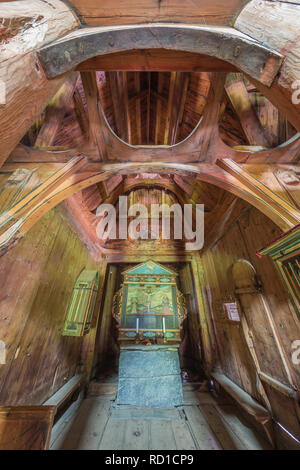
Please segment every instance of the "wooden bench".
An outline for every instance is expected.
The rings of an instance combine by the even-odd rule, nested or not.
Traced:
[[[8,406],[4,407],[0,407],[0,450],[44,450],[48,449],[53,422],[56,410],[56,406]]]
[[[211,375],[215,380],[240,406],[245,412],[251,416],[258,422],[262,425],[265,432],[267,436],[273,447],[275,447],[275,442],[273,424],[272,416],[268,410],[253,398],[246,392],[242,388],[237,385],[225,375],[219,372],[213,372]]]
[[[84,375],[80,374],[75,375],[64,385],[53,395],[47,400],[43,404],[43,406],[56,406],[56,412],[64,406],[72,397],[75,393],[80,391],[83,383],[83,376]]]

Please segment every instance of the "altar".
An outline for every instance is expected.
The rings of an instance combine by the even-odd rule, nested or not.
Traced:
[[[183,322],[186,317],[186,312],[184,298],[178,288],[177,281],[178,274],[172,270],[152,261],[148,261],[123,272],[123,283],[114,300],[114,309],[113,314],[118,326],[118,341],[120,345],[119,372],[119,378],[117,400],[117,405],[129,405],[147,407],[168,407],[179,406],[183,404],[182,386],[178,349],[183,335]]]
[[[172,270],[152,261],[148,261],[123,272],[123,282],[121,288],[116,294],[114,300],[113,314],[118,326],[118,340],[120,344],[142,343],[149,342],[155,344],[181,343],[183,331],[182,328],[183,322],[186,317],[185,303],[184,298],[177,285],[177,280],[178,274]]]

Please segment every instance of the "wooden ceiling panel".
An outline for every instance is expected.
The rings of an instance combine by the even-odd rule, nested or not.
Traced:
[[[77,66],[77,70],[82,71],[96,70],[111,71],[121,70],[126,71],[157,71],[161,72],[165,71],[198,72],[213,72],[217,71],[222,72],[232,72],[237,71],[235,66],[220,59],[206,55],[195,53],[164,49],[146,49],[138,50],[125,51],[93,57],[81,63]]]
[[[70,0],[68,3],[74,7],[82,22],[89,25],[108,25],[127,24],[155,22],[165,21],[187,23],[214,24],[227,25],[231,24],[234,17],[247,2],[247,0],[212,0],[187,0],[183,2],[182,0],[82,0]]]
[[[188,136],[198,123],[206,103],[210,82],[208,73],[168,72],[106,72],[104,76],[109,77],[110,89],[105,91],[105,83],[102,84],[102,91],[100,91],[100,98],[108,121],[113,130],[120,138],[133,145],[172,145],[179,142]],[[104,72],[97,72],[97,76],[102,76]],[[126,81],[126,89],[124,89],[124,77]],[[128,128],[130,132],[130,141],[128,137]]]

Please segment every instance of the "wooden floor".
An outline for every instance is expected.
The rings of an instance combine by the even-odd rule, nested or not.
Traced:
[[[217,399],[207,392],[196,392],[191,385],[185,385],[184,390],[184,406],[179,408],[137,408],[130,406],[119,406],[114,403],[115,395],[110,393],[107,387],[102,390],[103,394],[96,396],[89,396],[83,400],[74,403],[53,428],[51,439],[50,449],[93,450],[182,450],[222,450],[245,449],[254,450],[271,449],[263,437],[247,423],[236,407],[224,399]]]

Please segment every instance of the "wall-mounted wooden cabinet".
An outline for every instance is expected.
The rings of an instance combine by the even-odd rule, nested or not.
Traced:
[[[82,336],[88,333],[90,329],[91,320],[95,304],[98,287],[98,272],[95,270],[83,270],[80,274],[76,281],[67,313],[64,328],[62,334],[64,336]]]
[[[300,224],[285,233],[266,247],[259,251],[258,255],[267,255],[272,258],[289,292],[292,301],[295,307],[297,314],[300,320]]]

